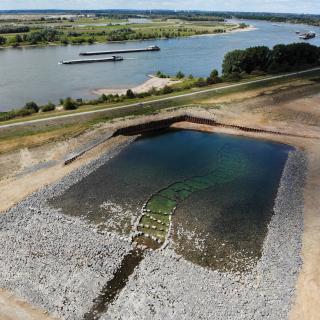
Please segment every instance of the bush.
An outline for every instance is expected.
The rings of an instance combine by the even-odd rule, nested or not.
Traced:
[[[175,91],[174,90],[173,88],[169,86],[166,86],[160,90],[160,93],[163,94],[169,94]]]
[[[59,36],[62,34],[56,30],[51,28],[47,28],[39,31],[32,32],[29,34],[27,36],[26,40],[32,44],[35,44],[45,42],[53,42],[57,40],[59,40]]]
[[[46,105],[41,106],[40,110],[43,112],[47,112],[55,110],[55,105],[52,103],[50,102]]]
[[[5,37],[1,36],[0,37],[0,45],[4,45],[6,43],[7,39]]]
[[[207,85],[207,84],[206,80],[201,77],[195,82],[195,86],[199,87],[203,87]]]
[[[39,111],[39,107],[38,106],[34,101],[31,101],[26,103],[24,108],[22,109],[29,110],[33,113],[37,113]]]
[[[15,111],[11,111],[7,112],[0,112],[0,121],[6,121],[12,119],[16,117],[16,115]]]
[[[22,117],[31,115],[35,112],[30,109],[22,108],[22,109],[15,111],[15,116],[22,116]]]
[[[176,78],[181,79],[185,77],[185,75],[180,71],[176,74]]]
[[[29,32],[30,30],[31,29],[27,26],[19,26],[8,25],[0,27],[0,33],[4,34],[13,33],[20,33]]]
[[[69,97],[67,98],[63,101],[63,106],[65,110],[73,110],[77,109],[78,106],[77,106],[76,102]]]
[[[157,71],[156,76],[159,78],[168,78],[170,77],[166,74],[160,71]]]
[[[217,70],[215,68],[210,74],[210,75],[206,80],[207,84],[209,85],[219,83],[223,80],[219,77],[219,74]]]
[[[231,74],[223,75],[223,80],[225,81],[229,81],[236,82],[241,80],[242,78],[241,74],[238,72],[232,72]]]
[[[136,98],[135,97],[135,95],[131,89],[128,89],[126,93],[126,97],[130,99]]]

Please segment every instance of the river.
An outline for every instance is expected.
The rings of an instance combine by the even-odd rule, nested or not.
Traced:
[[[206,77],[213,68],[221,70],[222,61],[226,52],[236,49],[259,45],[266,45],[270,47],[280,43],[291,43],[300,41],[294,31],[307,31],[312,30],[317,33],[317,37],[307,42],[320,46],[320,28],[303,25],[285,24],[275,25],[269,22],[259,21],[243,21],[257,28],[252,31],[174,39],[88,45],[77,45],[42,47],[16,48],[0,49],[0,112],[23,106],[25,102],[33,100],[41,104],[51,101],[57,103],[60,98],[73,97],[86,99],[96,97],[91,91],[101,88],[118,88],[135,86],[145,81],[148,75],[160,70],[173,75],[180,70],[187,74]],[[151,52],[124,54],[125,60],[121,62],[73,65],[58,65],[59,60],[79,59],[78,53],[82,51],[109,50],[124,48],[143,48],[152,44],[157,45],[162,49],[158,52]]]

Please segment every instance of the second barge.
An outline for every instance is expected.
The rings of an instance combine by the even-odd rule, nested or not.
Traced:
[[[316,37],[316,33],[311,31],[309,32],[303,33],[299,33],[299,38],[305,40],[307,40],[312,39]]]
[[[121,61],[125,59],[121,56],[113,56],[111,57],[99,59],[87,59],[75,60],[61,61],[60,64],[75,64],[90,63],[107,62],[112,62]]]
[[[84,56],[99,55],[110,54],[129,53],[141,52],[156,51],[160,51],[160,47],[153,45],[151,46],[146,47],[148,48],[129,49],[116,50],[108,51],[101,51],[83,52],[79,53],[80,56]]]

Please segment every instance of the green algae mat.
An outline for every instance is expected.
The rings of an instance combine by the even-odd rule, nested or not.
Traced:
[[[171,217],[179,204],[196,192],[225,183],[230,182],[245,174],[248,169],[248,161],[244,152],[238,147],[226,144],[218,152],[218,156],[217,167],[212,171],[205,175],[192,177],[174,183],[154,194],[143,208],[143,213],[138,226],[138,235],[135,240],[140,243],[144,243],[153,248],[160,247],[167,239],[171,222]]]

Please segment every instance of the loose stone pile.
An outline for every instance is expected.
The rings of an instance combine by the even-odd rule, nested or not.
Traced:
[[[91,308],[93,301],[99,294],[104,285],[113,277],[123,258],[131,249],[130,240],[107,232],[98,233],[96,228],[76,218],[66,216],[57,210],[51,208],[46,205],[46,199],[62,193],[71,185],[100,166],[122,149],[126,144],[113,149],[98,160],[91,163],[74,172],[57,183],[33,195],[6,213],[0,215],[0,287],[10,289],[19,296],[63,319],[78,320]]]
[[[306,169],[304,155],[300,152],[293,152],[289,156],[281,181],[274,209],[275,213],[270,223],[261,258],[250,273],[224,273],[203,268],[187,261],[174,253],[170,245],[162,250],[146,252],[146,257],[137,268],[118,297],[101,318],[105,320],[128,319],[235,319],[268,319],[281,320],[287,318],[288,311],[293,299],[295,282],[301,263],[299,255],[301,248],[302,218],[303,200],[302,193]],[[130,240],[107,232],[98,233],[96,229],[77,218],[67,217],[57,210],[48,207],[45,200],[62,193],[70,186],[97,168],[122,149],[121,145],[98,160],[78,170],[54,185],[33,195],[5,214],[0,215],[0,287],[7,288],[34,304],[42,307],[63,319],[72,320],[79,320],[89,311],[101,290],[112,277],[124,257],[132,248]],[[151,223],[140,222],[145,229],[147,223],[150,230],[157,230],[151,227],[157,225],[165,230],[170,224],[152,215]],[[144,214],[151,218],[150,212],[145,210]]]
[[[262,257],[252,271],[247,273],[231,273],[214,271],[202,268],[191,263],[176,255],[170,248],[160,251],[149,252],[146,257],[131,277],[127,285],[118,298],[101,319],[105,320],[126,319],[232,319],[271,319],[278,320],[287,319],[289,309],[293,301],[296,277],[301,265],[301,260],[299,255],[301,248],[301,237],[303,226],[303,190],[306,168],[304,155],[300,152],[293,152],[289,156],[281,181],[274,209],[275,213],[269,226],[269,231],[264,243]]]

